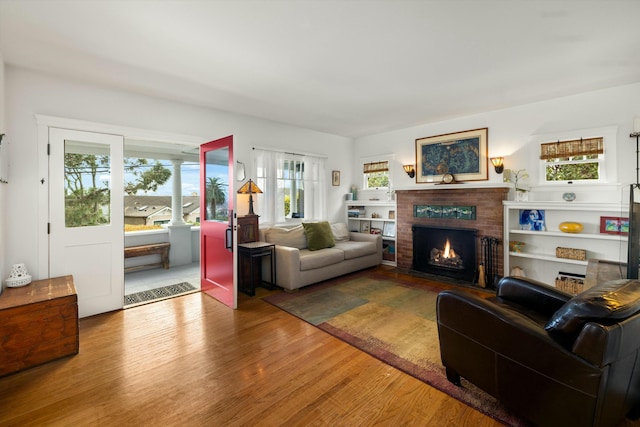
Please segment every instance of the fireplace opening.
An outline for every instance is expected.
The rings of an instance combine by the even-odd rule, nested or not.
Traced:
[[[444,276],[466,281],[473,282],[477,267],[476,238],[478,230],[474,229],[439,227],[420,225],[412,225],[413,237],[413,269],[421,272]]]
[[[464,269],[464,259],[456,253],[454,249],[451,245],[449,239],[447,239],[444,248],[441,250],[437,248],[432,248],[430,254],[429,263],[433,265],[445,268],[458,269]]]

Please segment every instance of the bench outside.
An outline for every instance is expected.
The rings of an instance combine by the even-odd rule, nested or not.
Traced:
[[[160,263],[155,263],[129,267],[125,268],[125,271],[129,271],[152,267],[161,266],[165,269],[169,269],[169,255],[170,243],[157,243],[153,244],[125,247],[124,250],[124,259],[128,258],[151,255],[160,255]]]

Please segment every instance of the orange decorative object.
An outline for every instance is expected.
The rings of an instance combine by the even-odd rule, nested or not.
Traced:
[[[567,233],[578,233],[582,232],[584,227],[581,223],[575,222],[563,222],[559,224],[559,227],[560,231]]]

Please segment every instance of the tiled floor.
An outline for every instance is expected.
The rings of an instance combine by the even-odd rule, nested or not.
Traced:
[[[183,282],[188,282],[197,289],[200,289],[200,267],[199,263],[193,263],[191,264],[172,267],[166,270],[161,268],[137,271],[125,274],[125,295],[175,284]]]

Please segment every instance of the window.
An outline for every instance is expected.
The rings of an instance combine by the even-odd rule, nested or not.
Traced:
[[[84,227],[111,224],[111,214],[110,210],[111,202],[110,178],[111,174],[111,147],[107,144],[78,142],[69,140],[64,140],[65,223],[66,227]]]
[[[389,188],[389,163],[386,159],[385,161],[381,161],[366,163],[363,166],[364,182],[363,189],[385,189]]]
[[[583,181],[598,182],[602,180],[602,173],[601,169],[604,163],[604,152],[603,137],[598,138],[578,139],[541,144],[541,151],[540,158],[543,164],[544,170],[544,182],[568,182]]]
[[[326,218],[326,186],[325,182],[329,179],[324,166],[324,158],[308,155],[272,151],[254,148],[254,160],[256,183],[262,189],[263,193],[258,195],[258,212],[261,224],[275,224],[303,220],[322,220]]]
[[[278,177],[278,187],[284,189],[284,214],[285,218],[304,218],[304,161],[300,160],[284,159],[283,162],[281,172]]]

